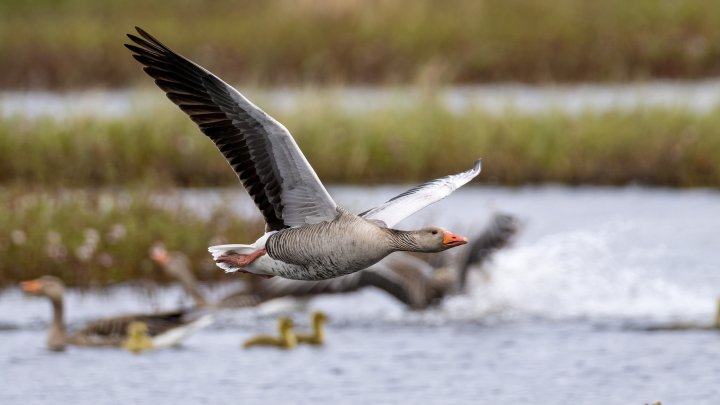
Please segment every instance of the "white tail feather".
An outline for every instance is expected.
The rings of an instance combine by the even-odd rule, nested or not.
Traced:
[[[246,254],[250,254],[258,249],[253,245],[239,244],[227,244],[225,245],[218,245],[209,247],[208,250],[212,255],[215,262],[216,260],[216,265],[222,269],[227,273],[233,272],[237,272],[240,268],[232,266],[226,263],[218,263],[217,261],[219,257],[229,253]]]

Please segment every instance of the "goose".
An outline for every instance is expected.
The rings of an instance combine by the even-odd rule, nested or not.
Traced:
[[[243,347],[247,349],[248,348],[258,346],[265,346],[278,347],[284,349],[290,349],[297,346],[297,339],[293,331],[293,323],[289,318],[283,317],[278,321],[279,337],[276,337],[268,335],[260,335],[250,338],[244,342]]]
[[[140,322],[144,324],[148,334],[152,340],[152,347],[157,348],[169,347],[176,344],[196,331],[210,323],[212,318],[207,314],[196,319],[190,319],[186,311],[178,311],[149,314],[128,315],[101,319],[89,322],[85,327],[68,335],[64,321],[64,283],[59,278],[52,276],[44,276],[39,278],[22,282],[21,289],[28,295],[45,296],[52,302],[53,318],[47,340],[48,348],[53,351],[63,351],[67,345],[121,347],[128,336],[128,328],[134,322]]]
[[[127,333],[128,337],[122,343],[122,347],[133,353],[137,354],[149,350],[153,348],[152,340],[148,334],[148,327],[144,322],[134,321],[127,326]]]
[[[313,330],[312,334],[296,334],[296,338],[298,343],[302,343],[314,345],[324,345],[324,325],[327,320],[327,316],[323,312],[317,311],[312,314],[312,326]]]
[[[299,298],[325,294],[336,294],[353,292],[368,287],[374,287],[388,293],[411,309],[424,309],[438,302],[451,293],[464,292],[467,277],[472,268],[482,268],[483,263],[490,259],[494,252],[508,245],[518,230],[518,221],[513,215],[497,212],[491,219],[488,226],[476,237],[469,244],[470,251],[462,260],[458,268],[450,263],[439,264],[437,267],[418,257],[402,252],[391,255],[366,270],[328,280],[312,281],[292,280],[279,278],[255,280],[245,289],[229,295],[215,304],[208,304],[208,300],[204,297],[192,272],[188,258],[182,252],[168,252],[164,246],[157,244],[152,250],[152,258],[169,275],[178,279],[189,294],[195,299],[196,305],[203,307],[228,308],[252,307],[276,298],[289,296]]]
[[[253,243],[212,246],[209,250],[218,266],[228,272],[245,272],[269,278],[275,276],[299,280],[324,280],[356,272],[372,265],[391,253],[399,251],[422,252],[440,252],[466,243],[468,239],[436,226],[408,231],[393,229],[397,223],[421,209],[445,197],[477,176],[481,170],[481,160],[477,160],[471,169],[424,183],[400,194],[380,205],[356,215],[335,203],[306,159],[288,130],[280,123],[256,106],[235,89],[204,68],[181,56],[137,26],[137,35],[127,34],[133,44],[124,44],[147,73],[172,101],[196,123],[201,131],[213,141],[230,165],[264,217],[266,233]]]

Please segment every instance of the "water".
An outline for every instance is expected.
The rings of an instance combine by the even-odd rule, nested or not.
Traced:
[[[542,86],[533,86],[517,84],[502,84],[448,87],[440,89],[433,96],[450,111],[459,113],[472,108],[477,108],[487,112],[501,114],[509,110],[530,113],[544,112],[550,110],[577,113],[587,110],[602,111],[613,109],[630,109],[644,107],[681,107],[700,112],[706,112],[716,107],[720,101],[720,80],[699,81],[657,81],[622,84],[597,84]],[[0,117],[22,115],[31,117],[48,116],[56,118],[69,118],[88,115],[94,116],[121,117],[135,112],[172,107],[156,89],[145,90],[95,91],[74,91],[63,93],[38,91],[26,92],[0,92]],[[333,106],[357,111],[411,106],[428,93],[416,88],[375,88],[367,87],[294,89],[288,88],[265,90],[241,87],[242,92],[269,112],[293,111],[318,101],[331,101]]]
[[[470,236],[481,229],[494,209],[516,214],[524,223],[521,233],[512,247],[498,253],[487,268],[491,281],[475,275],[469,295],[448,298],[437,309],[413,313],[379,291],[369,289],[348,295],[316,297],[298,309],[288,300],[272,303],[260,308],[219,313],[215,324],[192,337],[180,348],[135,356],[122,351],[75,348],[60,354],[47,352],[43,347],[49,307],[43,300],[23,297],[15,290],[4,291],[0,300],[0,403],[48,404],[52,403],[101,404],[148,402],[160,404],[235,403],[345,403],[502,404],[526,403],[549,404],[641,404],[661,401],[665,404],[717,404],[720,399],[720,336],[713,330],[647,332],[644,327],[679,322],[711,324],[720,287],[720,252],[718,248],[720,193],[708,190],[687,191],[637,188],[569,188],[548,186],[535,188],[467,187],[401,223],[401,228],[433,223]],[[166,309],[190,303],[178,287],[151,289],[147,286],[121,286],[106,293],[68,294],[68,318],[74,326],[94,317],[125,312]],[[330,315],[325,348],[302,347],[291,352],[240,349],[241,341],[254,334],[274,330],[276,316],[289,310],[301,329],[307,328],[309,312],[321,309]],[[401,186],[366,189],[335,187],[330,190],[339,202],[355,210],[365,209],[404,190]],[[241,215],[249,215],[252,207],[240,191],[186,191],[181,198],[192,207],[233,198]],[[207,286],[210,293],[218,297],[236,285]]]

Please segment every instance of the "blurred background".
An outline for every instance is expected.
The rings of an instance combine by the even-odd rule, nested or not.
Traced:
[[[242,391],[249,401],[279,400],[308,386],[324,391],[326,397],[302,397],[309,402],[425,399],[440,403],[516,403],[520,401],[591,403],[711,403],[720,393],[708,379],[719,372],[717,336],[691,329],[711,323],[720,286],[718,242],[720,195],[720,3],[697,0],[675,1],[497,0],[411,1],[309,0],[148,2],[144,1],[37,0],[0,2],[0,288],[0,343],[0,360],[16,368],[17,383],[0,395],[27,402],[30,386],[20,381],[68,367],[94,383],[117,378],[117,388],[99,388],[65,379],[30,397],[30,403],[78,400],[92,403],[107,392],[132,401],[150,392],[142,382],[146,376],[193,390],[193,395],[158,387],[170,403],[216,401]],[[121,375],[90,377],[80,363],[99,360],[91,351],[62,360],[41,351],[49,315],[45,304],[22,297],[15,283],[46,274],[58,276],[69,286],[70,323],[125,311],[157,310],[191,305],[190,299],[148,254],[157,243],[185,255],[207,294],[217,297],[243,281],[214,267],[206,246],[255,240],[264,227],[259,216],[216,147],[157,89],[123,46],[136,25],[232,84],[291,131],[313,167],[339,203],[360,212],[406,189],[408,185],[467,169],[478,156],[484,158],[482,175],[452,196],[402,223],[403,229],[433,223],[477,237],[497,211],[512,214],[522,225],[512,244],[496,253],[467,291],[425,311],[411,310],[376,291],[313,299],[308,307],[330,313],[329,348],[322,352],[308,350],[288,359],[287,354],[255,352],[249,357],[239,349],[240,336],[273,325],[276,309],[255,309],[225,316],[210,330],[188,342],[189,349],[135,359],[113,354]],[[182,364],[209,358],[196,382],[182,372]],[[689,325],[685,333],[637,331],[655,324]],[[296,373],[313,361],[311,382]],[[291,365],[281,373],[267,365],[283,361]],[[153,373],[157,363],[172,371],[162,377]],[[249,369],[261,376],[262,383],[247,381]],[[306,316],[307,307],[289,312]],[[74,386],[76,398],[62,390]]]

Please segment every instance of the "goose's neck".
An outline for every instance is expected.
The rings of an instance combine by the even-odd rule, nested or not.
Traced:
[[[53,314],[53,318],[49,333],[47,342],[50,349],[56,351],[64,350],[66,343],[66,331],[64,321],[64,314],[63,297],[51,298]]]
[[[398,251],[423,252],[424,250],[418,245],[416,235],[416,231],[407,231],[392,229],[388,229],[391,238],[393,250]]]
[[[197,281],[197,280],[192,273],[188,263],[176,258],[167,265],[176,267],[174,272],[186,291],[192,298],[197,307],[208,307],[208,302],[205,296],[201,290]]]
[[[282,347],[293,347],[297,346],[297,338],[293,331],[291,327],[284,327],[280,329],[280,339]]]
[[[321,341],[324,340],[324,329],[323,327],[324,321],[320,319],[315,319],[313,322],[313,332],[314,338]]]
[[[180,277],[181,284],[182,283],[186,290],[190,295],[198,307],[208,307],[208,302],[206,298],[200,289],[197,281],[193,275],[189,271]]]

